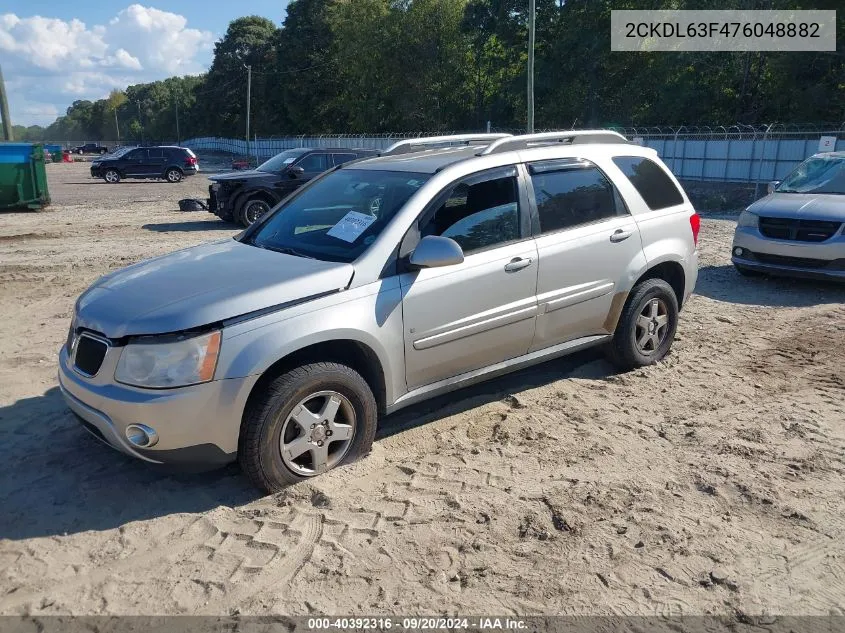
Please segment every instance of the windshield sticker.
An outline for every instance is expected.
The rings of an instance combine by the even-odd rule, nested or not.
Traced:
[[[292,163],[295,159],[295,157],[291,157],[285,159],[282,164],[285,165]]]
[[[350,211],[331,229],[326,234],[330,236],[351,243],[355,241],[367,228],[375,222],[376,217],[358,212],[354,211]]]

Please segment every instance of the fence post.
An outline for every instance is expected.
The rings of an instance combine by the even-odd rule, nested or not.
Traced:
[[[755,201],[758,197],[759,187],[759,182],[761,174],[763,159],[765,152],[765,143],[769,132],[775,123],[772,123],[767,127],[763,137],[763,143],[761,147],[761,154],[760,159],[758,165],[758,171],[757,178],[755,184]]]

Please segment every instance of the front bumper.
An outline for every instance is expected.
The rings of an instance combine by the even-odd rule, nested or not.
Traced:
[[[170,390],[151,390],[134,388],[115,383],[106,370],[100,378],[88,378],[76,372],[71,366],[67,351],[64,346],[60,352],[58,377],[61,391],[68,406],[88,431],[113,448],[145,462],[174,466],[187,470],[203,470],[221,466],[235,460],[243,408],[257,376],[219,381]],[[155,430],[159,440],[153,447],[141,448],[130,443],[126,436],[126,427],[132,424],[143,424]]]
[[[845,236],[840,233],[823,242],[805,242],[773,239],[763,236],[756,227],[737,227],[731,251],[733,264],[759,272],[774,275],[824,280],[845,281]]]

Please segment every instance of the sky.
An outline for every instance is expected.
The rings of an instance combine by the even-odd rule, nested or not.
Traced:
[[[161,0],[104,2],[100,0],[0,0],[0,65],[5,80],[12,123],[16,125],[49,125],[74,101],[81,99],[95,100],[105,97],[113,89],[173,76],[205,72],[211,63],[214,43],[223,36],[230,21],[247,14],[262,15],[281,25],[288,0],[251,0],[241,3],[230,0]]]

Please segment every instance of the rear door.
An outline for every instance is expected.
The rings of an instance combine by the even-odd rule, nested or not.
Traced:
[[[531,236],[527,201],[515,167],[492,170],[463,179],[448,187],[420,219],[403,244],[402,251],[412,251],[406,242],[428,235],[440,235],[454,239],[464,249],[465,261],[457,265],[406,272],[399,276],[403,292],[403,312],[407,387],[413,389],[526,354],[533,338],[536,312],[537,249]]]
[[[163,176],[168,160],[167,150],[163,148],[152,147],[147,149],[147,155],[145,163],[143,165],[143,171],[144,175],[151,177]]]
[[[594,163],[579,158],[532,163],[528,165],[532,218],[539,258],[537,289],[538,309],[537,326],[531,350],[537,350],[585,336],[611,333],[615,325],[614,315],[623,305],[632,276],[644,260],[641,241],[637,225],[611,181]]]

